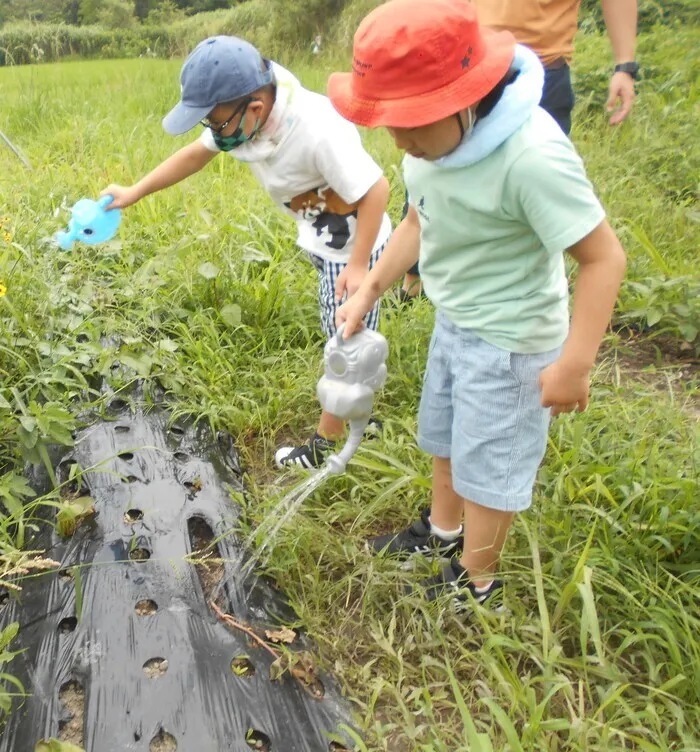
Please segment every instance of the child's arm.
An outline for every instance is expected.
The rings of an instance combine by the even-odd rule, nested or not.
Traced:
[[[552,408],[552,415],[575,410],[585,410],[588,403],[589,387],[589,374],[594,364],[599,347],[610,320],[626,266],[625,254],[619,241],[607,221],[603,221],[599,226],[567,250],[579,264],[579,271],[575,286],[572,321],[569,335],[558,360],[541,372],[539,381],[542,392],[542,406]]]
[[[336,284],[335,293],[337,300],[341,300],[346,289],[349,297],[355,294],[368,272],[369,259],[375,244],[387,205],[390,187],[387,178],[382,176],[359,201],[357,211],[357,224],[354,247],[348,264],[338,277]]]
[[[160,164],[152,171],[132,186],[128,187],[112,184],[102,191],[100,195],[113,195],[114,201],[106,208],[125,208],[135,203],[145,196],[173,185],[179,182],[200,170],[210,162],[218,153],[208,149],[198,140],[182,148]]]
[[[406,216],[393,233],[386,247],[375,266],[365,277],[358,291],[344,304],[338,310],[336,316],[336,326],[345,322],[344,338],[351,336],[360,326],[363,318],[372,308],[377,299],[392,285],[405,274],[408,269],[415,264],[419,257],[420,245],[420,228],[419,219],[414,207],[410,206]]]

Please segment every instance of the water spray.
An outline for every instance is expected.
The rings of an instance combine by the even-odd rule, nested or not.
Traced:
[[[330,475],[342,473],[360,445],[371,414],[375,394],[384,384],[388,375],[385,363],[388,353],[388,343],[382,335],[367,329],[358,330],[348,340],[343,339],[344,324],[340,326],[336,335],[329,340],[324,351],[324,374],[317,384],[317,395],[323,409],[349,422],[349,435],[341,451],[327,457],[322,467],[308,479],[284,496],[262,522],[242,543],[242,557],[248,551],[256,539],[262,534],[265,539],[245,565],[238,563],[235,575],[237,580],[244,582],[257,566],[265,566],[272,552],[279,531],[292,519],[303,503]],[[213,600],[232,577],[220,581],[213,595]]]

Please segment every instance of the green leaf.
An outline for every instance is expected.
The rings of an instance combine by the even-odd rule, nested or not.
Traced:
[[[59,506],[56,520],[58,533],[63,537],[68,537],[73,535],[81,521],[95,513],[94,498],[85,496],[74,500],[61,503]]]
[[[14,622],[5,627],[0,634],[0,650],[4,650],[8,645],[17,635],[19,631],[19,622]]]
[[[241,309],[239,305],[235,304],[228,304],[221,308],[220,313],[221,317],[228,327],[235,328],[241,324]]]
[[[0,409],[12,409],[11,405],[4,396],[0,392]]]
[[[27,433],[32,433],[37,426],[37,421],[34,417],[30,416],[24,416],[19,419],[21,425]]]
[[[248,262],[267,262],[271,261],[271,256],[257,248],[249,247],[244,250],[243,255],[243,261]]]
[[[120,353],[118,358],[121,363],[129,368],[133,369],[139,376],[143,378],[147,377],[150,373],[152,363],[150,358],[145,355],[139,357],[125,353]]]
[[[68,428],[60,424],[53,423],[47,433],[50,439],[65,446],[73,446],[73,440],[71,432]]]
[[[59,741],[54,738],[51,738],[47,740],[40,740],[35,748],[35,752],[84,752],[86,751],[82,748],[67,742],[63,742]]]
[[[509,717],[499,705],[495,701],[490,698],[485,698],[484,702],[487,706],[503,731],[513,752],[523,752],[523,748],[518,733]]]
[[[647,313],[647,323],[649,326],[653,326],[658,323],[661,319],[663,314],[659,309],[650,309]]]
[[[0,496],[4,496],[7,492],[16,497],[23,497],[28,498],[34,496],[35,492],[26,479],[13,473],[8,473],[0,479]]]
[[[21,427],[17,429],[17,433],[21,442],[23,446],[30,450],[36,446],[39,437],[37,430],[28,431]]]
[[[698,328],[691,324],[687,323],[681,323],[678,327],[680,332],[684,339],[688,342],[694,342],[699,332]]]
[[[158,348],[166,351],[172,353],[176,352],[178,349],[178,344],[170,339],[163,339],[158,342]]]
[[[198,273],[206,279],[215,279],[219,274],[219,269],[216,265],[211,262],[205,262],[198,267]]]

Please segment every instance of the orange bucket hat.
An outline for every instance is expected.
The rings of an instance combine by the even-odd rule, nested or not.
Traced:
[[[354,37],[352,73],[333,73],[329,79],[328,94],[334,106],[346,119],[363,126],[417,127],[441,120],[476,103],[492,90],[506,74],[513,60],[516,42],[511,32],[496,32],[480,28],[475,9],[468,0],[391,0],[372,11],[362,22]]]

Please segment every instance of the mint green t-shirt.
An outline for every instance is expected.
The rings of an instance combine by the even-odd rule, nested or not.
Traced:
[[[569,326],[568,289],[562,252],[592,232],[606,216],[587,177],[580,157],[549,115],[537,107],[531,117],[504,143],[477,163],[464,167],[445,168],[407,155],[404,160],[404,175],[411,202],[421,219],[420,273],[427,296],[454,325],[468,329],[495,346],[517,353],[545,352],[564,344]]]

